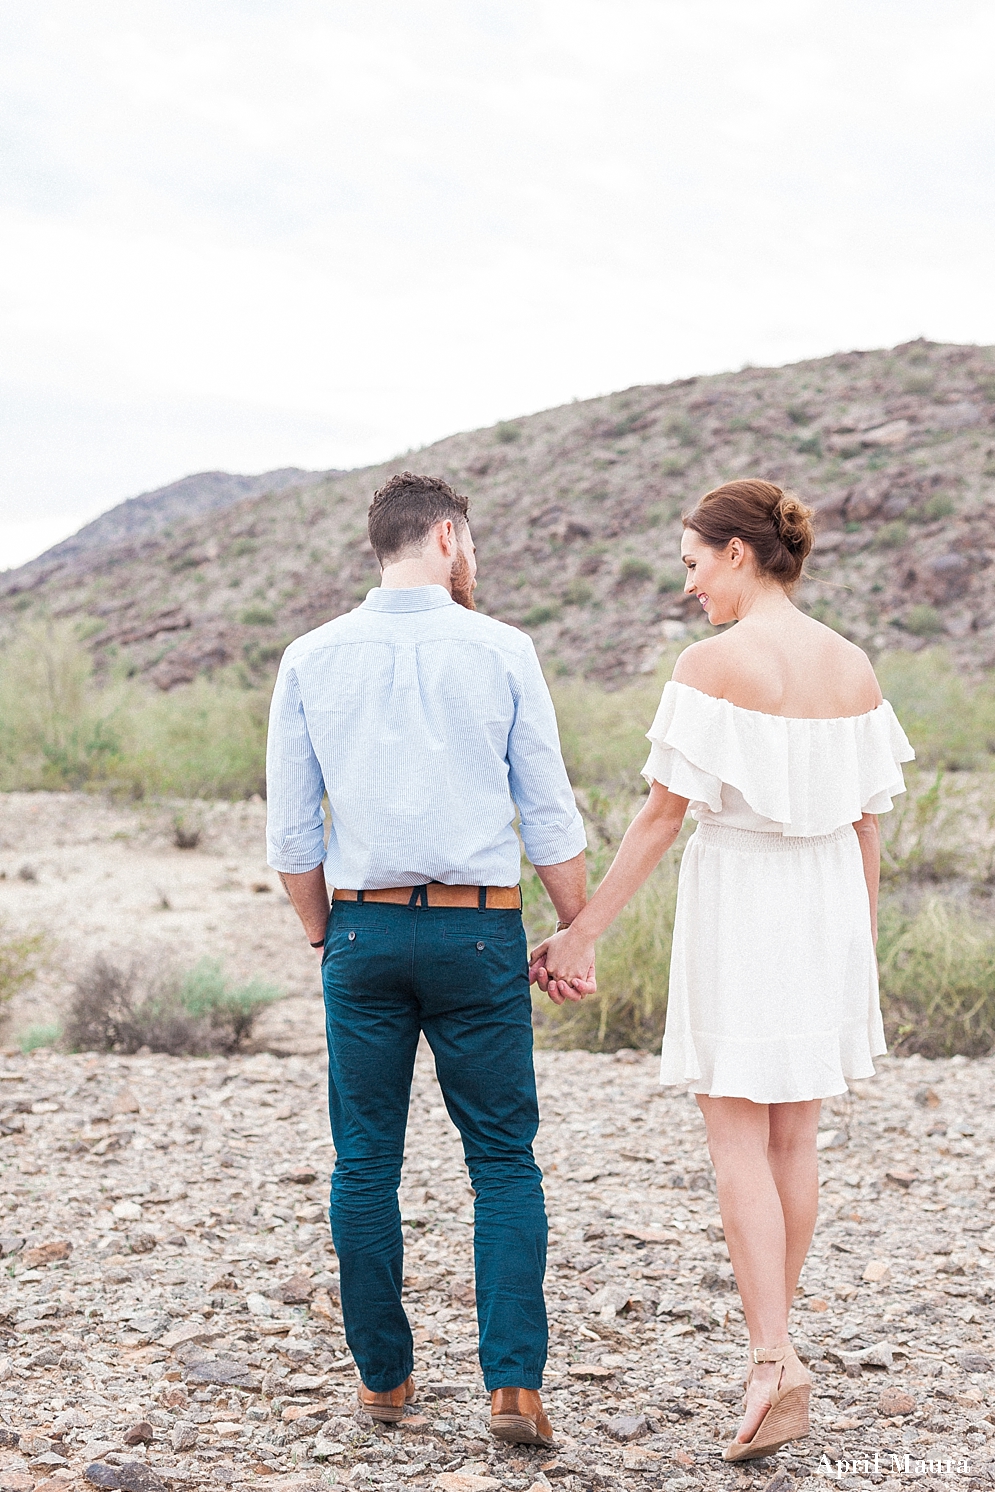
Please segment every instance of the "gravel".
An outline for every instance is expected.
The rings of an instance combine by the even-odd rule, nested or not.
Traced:
[[[769,1461],[733,1468],[719,1458],[736,1427],[745,1357],[745,1330],[719,1219],[699,1113],[690,1095],[656,1086],[656,1060],[639,1054],[538,1053],[544,1122],[537,1148],[546,1176],[551,1232],[547,1283],[552,1342],[544,1398],[558,1438],[554,1453],[496,1445],[487,1434],[487,1401],[476,1361],[471,1242],[472,1194],[426,1049],[419,1055],[401,1200],[406,1239],[406,1295],[416,1339],[417,1400],[399,1428],[375,1426],[355,1405],[355,1373],[341,1333],[337,1265],[324,1217],[331,1160],[320,1055],[205,1060],[40,1053],[0,1058],[0,1229],[6,1273],[0,1311],[0,1492],[60,1492],[75,1484],[148,1490],[201,1485],[431,1487],[443,1492],[560,1488],[766,1486],[787,1492],[828,1471],[845,1488],[875,1483],[894,1469],[922,1485],[991,1487],[994,1472],[995,1061],[885,1060],[880,1077],[825,1105],[821,1217],[792,1320],[795,1343],[813,1368],[813,1436]]]

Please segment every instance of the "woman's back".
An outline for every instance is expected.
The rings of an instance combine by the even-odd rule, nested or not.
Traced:
[[[747,710],[791,718],[830,719],[862,715],[875,709],[883,699],[869,660],[861,650],[829,628],[800,612],[785,596],[783,607],[761,617],[746,616],[727,632],[691,645],[680,657],[673,675],[674,680]]]

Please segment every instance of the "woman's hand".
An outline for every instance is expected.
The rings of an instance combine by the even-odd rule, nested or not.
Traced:
[[[530,958],[530,978],[559,1005],[566,999],[577,1001],[596,990],[594,970],[595,943],[637,891],[678,836],[689,801],[673,793],[656,781],[652,782],[648,798],[628,828],[604,881],[568,928],[541,943]]]
[[[531,983],[537,983],[555,1004],[559,1005],[568,999],[579,1003],[587,994],[596,992],[594,941],[565,929],[544,941],[530,956],[529,978]]]

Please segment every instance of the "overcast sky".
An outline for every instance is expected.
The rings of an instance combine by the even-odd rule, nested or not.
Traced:
[[[289,0],[5,0],[0,12],[0,394],[0,568],[23,561],[121,499],[196,470],[350,466],[384,458],[457,430],[638,383],[912,339],[995,342],[991,64],[995,49],[995,6],[984,0]]]

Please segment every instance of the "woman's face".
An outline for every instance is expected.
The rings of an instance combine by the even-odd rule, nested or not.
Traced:
[[[694,529],[686,528],[683,533],[681,551],[682,559],[687,568],[685,593],[696,595],[711,624],[717,626],[736,620],[738,615],[737,605],[743,592],[744,566],[747,550],[742,541],[734,538],[722,551],[709,546]]]

